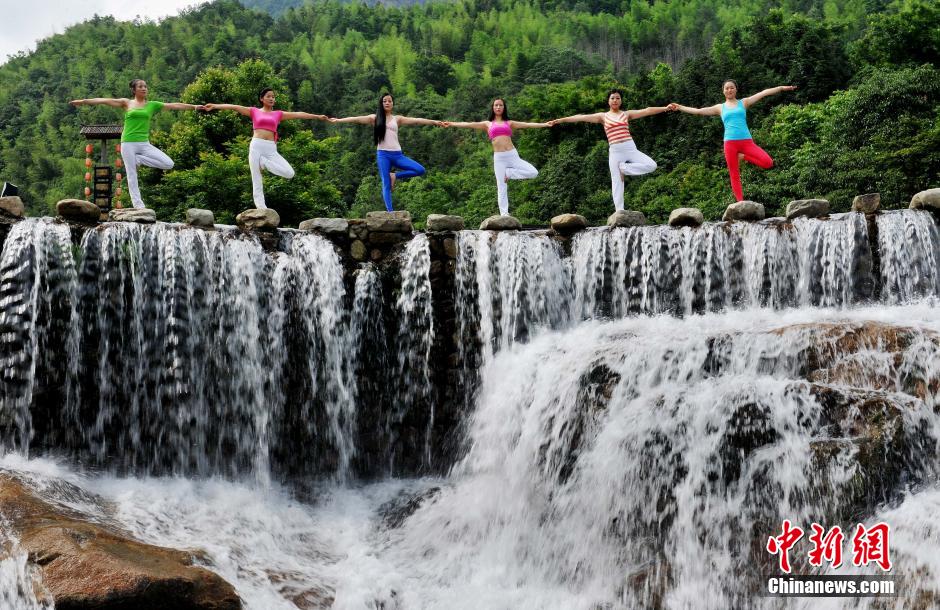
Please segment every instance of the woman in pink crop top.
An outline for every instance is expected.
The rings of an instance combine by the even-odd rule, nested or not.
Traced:
[[[261,170],[265,169],[278,176],[291,179],[295,173],[292,167],[277,151],[277,129],[281,120],[294,119],[305,119],[328,120],[327,115],[273,110],[276,99],[274,91],[270,88],[265,88],[259,94],[260,108],[229,104],[205,104],[204,109],[208,111],[217,110],[231,110],[252,118],[253,136],[249,146],[248,160],[252,179],[252,193],[255,206],[260,209],[266,209]]]
[[[673,110],[669,107],[649,107],[642,110],[622,110],[623,93],[618,89],[613,89],[608,92],[608,111],[590,114],[575,115],[549,121],[552,126],[562,123],[583,122],[603,124],[609,144],[609,168],[611,177],[612,195],[615,211],[624,210],[624,177],[628,175],[637,176],[652,172],[657,168],[656,162],[651,158],[637,149],[629,130],[629,120],[645,117]]]
[[[531,123],[510,120],[505,101],[498,97],[492,102],[490,115],[488,121],[470,122],[444,122],[446,126],[486,130],[491,141],[494,153],[494,171],[496,178],[500,215],[509,216],[508,180],[513,179],[518,180],[535,178],[539,171],[532,165],[520,157],[511,140],[512,129],[548,127],[548,123]]]
[[[376,159],[379,175],[382,182],[382,196],[387,211],[393,211],[392,190],[396,181],[423,176],[426,170],[421,164],[403,154],[398,137],[399,127],[410,124],[444,126],[441,121],[397,115],[393,114],[394,100],[390,93],[386,92],[380,96],[375,114],[329,119],[335,123],[353,123],[373,125],[373,137],[376,148]]]

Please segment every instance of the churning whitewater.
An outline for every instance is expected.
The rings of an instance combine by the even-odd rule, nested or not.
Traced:
[[[891,522],[894,569],[902,595],[886,607],[905,608],[911,599],[940,595],[940,566],[924,541],[937,539],[940,441],[940,235],[928,212],[886,212],[869,224],[860,213],[784,224],[710,224],[694,230],[656,227],[588,230],[565,245],[545,234],[459,231],[453,270],[453,320],[438,319],[432,242],[419,234],[402,250],[396,267],[366,262],[348,274],[332,243],[316,235],[282,231],[276,249],[237,231],[204,232],[177,226],[102,225],[74,242],[67,225],[28,219],[11,227],[0,258],[0,434],[5,452],[0,469],[52,505],[150,544],[186,550],[234,586],[246,608],[523,609],[816,608],[822,605],[759,596],[776,562],[761,546],[786,518],[805,525]],[[41,576],[4,522],[0,524],[9,552],[0,563],[0,598],[5,608],[46,608]],[[451,439],[437,438],[443,382],[460,389],[462,416]],[[457,338],[455,378],[442,381],[434,358],[446,328]],[[830,608],[856,608],[859,600],[827,600]]]

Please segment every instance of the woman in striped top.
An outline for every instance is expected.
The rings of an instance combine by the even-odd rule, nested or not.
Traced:
[[[629,130],[629,120],[671,111],[669,107],[650,107],[640,110],[621,110],[623,94],[618,88],[608,92],[609,111],[600,113],[575,115],[549,121],[549,125],[578,122],[598,123],[603,125],[609,142],[609,166],[611,175],[612,195],[615,209],[619,211],[624,209],[624,175],[637,176],[652,172],[657,168],[656,162],[651,158],[637,149]]]

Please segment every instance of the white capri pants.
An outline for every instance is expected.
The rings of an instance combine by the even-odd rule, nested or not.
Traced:
[[[173,169],[174,161],[162,151],[148,142],[122,142],[120,146],[125,169],[129,194],[134,208],[145,208],[139,189],[137,170],[139,165],[165,170]]]
[[[260,209],[266,209],[263,189],[262,168],[278,176],[288,179],[294,178],[295,172],[291,166],[277,151],[276,142],[253,137],[250,142],[248,158],[252,181],[252,193],[255,206]]]
[[[652,172],[657,169],[657,163],[651,158],[638,150],[632,139],[630,141],[609,145],[609,166],[611,177],[612,194],[615,210],[619,211],[624,209],[624,187],[623,176],[637,176]]]
[[[498,194],[498,204],[501,215],[509,215],[509,208],[508,191],[506,179],[518,180],[536,178],[539,171],[532,165],[520,157],[516,149],[502,152],[494,152],[494,171],[496,178]]]

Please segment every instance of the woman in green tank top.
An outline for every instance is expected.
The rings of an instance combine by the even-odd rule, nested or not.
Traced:
[[[130,82],[133,98],[96,98],[72,100],[70,104],[74,106],[89,105],[105,105],[123,109],[125,113],[121,144],[121,152],[124,162],[129,192],[133,206],[137,208],[145,208],[140,194],[137,176],[137,167],[141,165],[166,170],[171,169],[175,163],[164,152],[149,143],[150,119],[162,109],[175,110],[200,110],[202,106],[183,103],[166,103],[155,101],[147,101],[148,87],[143,79],[135,79]]]

